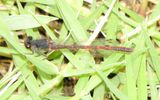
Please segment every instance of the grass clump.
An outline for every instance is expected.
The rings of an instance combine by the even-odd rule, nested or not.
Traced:
[[[159,48],[160,44],[159,40],[159,22],[160,16],[159,8],[160,2],[155,2],[151,0],[147,1],[144,0],[140,2],[137,0],[132,1],[124,0],[65,0],[1,0],[0,3],[0,72],[0,98],[4,100],[21,99],[41,100],[42,99],[60,100],[67,99],[77,100],[81,99],[88,100],[88,99],[101,100],[107,99],[112,100],[144,100],[151,99],[155,100],[159,98],[158,88],[160,76],[159,60]],[[68,44],[89,45],[103,45],[120,46],[132,48],[132,52],[128,53],[124,51],[119,52],[110,50],[97,50],[99,51],[78,49],[74,50],[65,49],[57,50],[50,50],[46,53],[40,54],[40,49],[32,49],[32,51],[24,46],[27,36],[31,36],[35,39],[46,39],[53,42],[50,43],[70,45]]]

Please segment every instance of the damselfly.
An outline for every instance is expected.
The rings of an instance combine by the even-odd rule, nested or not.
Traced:
[[[80,49],[97,50],[110,50],[115,51],[128,52],[132,52],[133,50],[134,49],[125,47],[117,46],[113,46],[103,45],[105,46],[99,45],[101,46],[97,45],[96,46],[92,45],[80,45],[72,44],[74,45],[69,45],[55,44],[55,43],[50,41],[46,39],[38,39],[32,40],[34,39],[30,36],[28,37],[27,38],[25,42],[25,47],[27,48],[31,48],[33,50],[37,49],[41,50],[39,49],[44,50],[51,50],[66,49],[74,50],[77,49],[75,50]]]

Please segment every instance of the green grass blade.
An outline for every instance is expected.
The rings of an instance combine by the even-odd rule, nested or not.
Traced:
[[[104,82],[107,88],[109,88],[111,92],[113,92],[117,97],[118,98],[121,100],[128,100],[127,96],[124,95],[121,91],[116,88],[118,87],[115,87],[113,83],[106,77],[105,76],[104,72],[101,71],[94,67],[93,69],[95,69],[98,75]]]
[[[21,76],[17,81],[8,88],[6,92],[5,90],[5,93],[0,96],[0,98],[3,100],[7,100],[5,99],[9,98],[10,95],[15,91],[16,91],[16,90],[21,83],[22,85],[23,79]]]
[[[75,13],[69,5],[65,0],[56,0],[58,9],[64,21],[66,26],[71,33],[71,34],[74,39],[74,40],[78,42],[79,41],[85,41],[87,40],[87,36],[85,31],[79,21],[77,20],[76,15]]]
[[[21,14],[23,15],[19,15],[5,16],[3,17],[4,21],[10,30],[14,30],[27,29],[31,28],[40,27],[40,24],[35,20],[33,16],[28,14],[29,15],[25,14]],[[51,17],[43,15],[37,15],[35,16],[39,18],[37,19],[39,19],[44,23],[46,24],[50,22],[51,21],[57,20],[57,18],[55,17]]]
[[[136,83],[136,78],[134,74],[133,67],[134,67],[133,64],[132,60],[133,62],[132,57],[131,55],[126,55],[126,72],[127,84],[127,88],[128,98],[131,100],[137,100],[137,96]]]
[[[160,72],[159,61],[160,59],[157,52],[154,47],[149,37],[147,36],[149,35],[144,34],[145,39],[145,43],[148,49],[152,62],[155,69],[157,75],[160,80]]]
[[[146,74],[147,76],[146,71],[146,56],[144,55],[142,55],[140,64],[139,68],[140,67],[138,78],[137,83],[138,91],[137,89],[138,96],[138,100],[143,100],[141,99],[146,100],[147,100],[147,79]]]

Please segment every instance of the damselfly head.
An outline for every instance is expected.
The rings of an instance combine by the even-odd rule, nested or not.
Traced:
[[[28,36],[24,42],[25,47],[27,48],[31,48],[31,43],[33,39],[31,36]]]

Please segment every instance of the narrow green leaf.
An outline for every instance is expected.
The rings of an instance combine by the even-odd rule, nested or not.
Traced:
[[[131,100],[137,100],[137,96],[136,83],[136,78],[134,74],[133,67],[134,67],[133,64],[132,60],[133,62],[133,60],[131,55],[126,55],[126,74],[127,78],[126,76],[127,80],[127,90],[128,98]]]
[[[117,88],[107,77],[106,78],[104,72],[101,71],[94,67],[92,68],[95,69],[98,75],[104,82],[106,86],[106,87],[110,89],[110,91],[112,91],[117,97],[118,98],[121,100],[128,100],[127,96],[126,96],[119,90]]]
[[[104,84],[100,84],[99,86],[94,89],[93,98],[93,100],[103,100],[104,98],[105,92],[105,88]]]
[[[3,16],[4,21],[9,28],[10,30],[14,30],[27,29],[31,28],[40,27],[40,25],[35,19],[32,15],[22,14],[24,15],[15,15],[7,16]],[[39,18],[37,19],[39,19],[44,23],[46,24],[50,22],[51,21],[53,21],[59,19],[55,17],[51,17],[43,15],[37,15],[35,16]]]
[[[160,80],[160,72],[159,61],[160,59],[156,50],[155,50],[154,46],[151,41],[147,34],[144,34],[145,39],[145,43],[148,49],[152,62],[157,75]]]
[[[16,91],[16,90],[21,83],[23,82],[23,78],[21,76],[17,81],[8,88],[6,92],[5,90],[5,93],[1,95],[0,96],[1,100],[7,100],[5,99],[9,98],[10,95],[15,91]]]
[[[73,10],[65,0],[56,0],[58,9],[64,21],[66,26],[70,32],[75,41],[85,41],[87,40],[87,36],[85,31],[78,20],[77,20],[75,12]]]
[[[153,77],[154,73],[152,69],[151,69],[149,64],[147,64],[148,74],[149,84],[150,88],[151,98],[152,100],[156,100],[158,96],[158,93],[155,81]]]
[[[141,57],[141,62],[139,62],[140,64],[139,68],[140,67],[137,83],[138,91],[137,90],[138,96],[138,100],[143,100],[141,99],[146,100],[147,100],[147,79],[146,75],[147,77],[146,70],[146,57],[147,56],[143,55]]]

